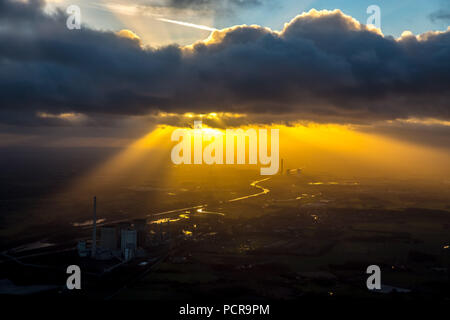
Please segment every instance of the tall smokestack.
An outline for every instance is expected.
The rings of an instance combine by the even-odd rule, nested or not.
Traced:
[[[93,258],[95,258],[96,254],[96,196],[94,196],[93,201],[94,199],[93,206],[93,230],[92,239],[91,256]]]

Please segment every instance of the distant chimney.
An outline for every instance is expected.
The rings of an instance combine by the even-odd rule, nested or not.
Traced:
[[[93,231],[92,238],[91,257],[94,258],[95,258],[96,254],[96,219],[97,219],[96,214],[96,198],[94,195],[93,202]]]

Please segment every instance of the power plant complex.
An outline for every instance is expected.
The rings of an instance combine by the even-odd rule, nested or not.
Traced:
[[[147,228],[147,219],[136,219],[131,222],[123,222],[116,225],[108,226],[102,226],[100,229],[100,239],[98,244],[97,235],[97,215],[96,211],[97,205],[96,197],[94,197],[93,204],[92,238],[90,242],[90,247],[88,246],[89,242],[85,240],[79,241],[77,245],[78,255],[81,257],[90,257],[96,260],[108,260],[113,258],[117,258],[123,261],[129,261],[138,256],[143,258],[146,254],[144,247],[150,244],[149,234]],[[157,239],[160,241],[165,239],[161,236]]]

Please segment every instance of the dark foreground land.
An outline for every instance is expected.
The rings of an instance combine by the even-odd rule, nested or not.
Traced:
[[[406,299],[450,299],[449,265],[450,261],[450,222],[448,202],[448,185],[412,187],[407,184],[368,180],[351,181],[347,180],[331,181],[300,174],[291,176],[276,176],[251,186],[249,176],[243,175],[238,189],[229,185],[207,189],[199,183],[200,194],[178,195],[175,208],[186,208],[193,205],[202,206],[165,214],[133,217],[148,219],[148,238],[153,239],[164,235],[164,241],[145,248],[147,255],[104,272],[118,261],[92,261],[88,258],[79,258],[74,248],[77,238],[84,239],[90,237],[90,226],[79,227],[69,226],[58,233],[53,230],[45,240],[53,245],[47,248],[29,249],[22,251],[3,250],[0,276],[5,294],[25,293],[43,297],[52,296],[103,299],[142,299],[172,301],[193,301],[197,299],[220,301],[224,299],[268,301],[317,297],[332,299],[359,297],[363,298],[388,299],[393,295],[400,295]],[[76,292],[65,289],[66,267],[71,264],[80,265],[83,271],[83,289]],[[374,292],[366,288],[366,268],[371,265],[377,265],[381,268],[382,290]]]
[[[205,222],[198,235],[184,241],[183,248],[175,252],[153,272],[147,275],[119,294],[118,299],[184,299],[207,298],[221,299],[228,297],[243,299],[294,299],[304,296],[379,296],[384,294],[369,292],[366,286],[366,268],[373,263],[381,267],[382,280],[387,296],[392,291],[405,291],[404,295],[415,297],[435,296],[449,298],[449,278],[448,269],[450,256],[448,246],[448,220],[446,212],[426,212],[419,210],[394,211],[329,209],[325,211],[293,210],[280,208],[269,214],[244,221],[223,219],[212,222]],[[216,232],[208,233],[209,227]]]

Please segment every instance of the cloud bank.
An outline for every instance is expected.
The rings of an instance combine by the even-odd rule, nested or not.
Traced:
[[[292,20],[279,33],[259,26],[237,26],[213,32],[208,39],[186,47],[175,45],[157,48],[142,47],[138,39],[120,36],[112,32],[98,31],[85,26],[80,30],[67,30],[65,13],[58,11],[52,15],[43,14],[43,1],[33,0],[26,2],[0,0],[0,123],[32,125],[43,121],[39,114],[73,114],[133,116],[159,112],[179,113],[192,112],[220,112],[264,114],[269,117],[292,119],[293,115],[299,118],[320,121],[357,123],[415,117],[450,119],[450,28],[444,32],[430,32],[417,36],[406,33],[398,40],[370,29],[338,10],[303,13]]]

